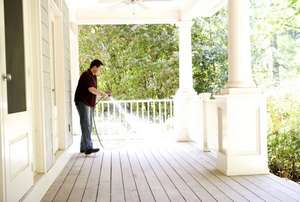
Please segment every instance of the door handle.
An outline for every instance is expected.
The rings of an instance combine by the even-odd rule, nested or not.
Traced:
[[[3,80],[10,81],[12,80],[12,78],[11,74],[3,74],[2,77]]]

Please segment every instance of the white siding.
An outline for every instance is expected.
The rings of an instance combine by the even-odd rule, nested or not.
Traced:
[[[48,0],[41,0],[41,14],[42,36],[42,44],[43,76],[44,98],[44,108],[45,106],[44,113],[45,139],[45,140],[47,144],[45,145],[46,149],[46,167],[47,171],[52,165],[54,160],[52,153],[52,119],[51,114],[52,116],[51,109],[51,93],[50,70],[50,57],[49,52],[50,54],[49,45],[49,28],[48,5]]]
[[[51,91],[50,68],[50,58],[49,35],[49,21],[48,4],[48,0],[41,0],[41,20],[42,42],[42,49],[43,79],[44,101],[44,106],[45,110],[44,119],[46,148],[46,169],[48,170],[53,165],[54,161],[54,157],[52,153],[52,123],[51,100]],[[66,128],[65,130],[67,134],[67,145],[70,145],[72,142],[72,136],[71,132],[72,127],[71,122],[72,118],[71,109],[72,99],[71,90],[70,61],[70,51],[69,28],[69,11],[64,1],[62,5],[63,18],[64,36],[63,35],[64,43],[64,60],[65,90],[65,96],[66,108],[65,112],[66,116]]]

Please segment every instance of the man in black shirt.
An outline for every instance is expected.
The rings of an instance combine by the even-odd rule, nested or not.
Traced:
[[[93,148],[91,137],[92,129],[92,119],[94,115],[94,108],[96,104],[96,96],[105,96],[107,93],[102,92],[97,89],[97,76],[102,68],[103,64],[100,60],[96,59],[90,63],[90,68],[81,74],[76,90],[75,95],[75,99],[74,99],[80,118],[81,131],[82,131],[80,148],[80,152],[87,155],[93,153],[100,151],[98,148]]]

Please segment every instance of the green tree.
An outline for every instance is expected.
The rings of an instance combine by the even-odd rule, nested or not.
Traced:
[[[80,58],[81,70],[85,69],[93,58],[99,58],[103,60],[105,64],[105,69],[99,79],[99,84],[102,89],[111,90],[116,98],[123,99],[163,98],[173,96],[178,86],[178,40],[176,32],[176,27],[173,25],[127,25],[109,26],[92,25],[90,26],[81,26],[79,39],[80,49]]]
[[[200,18],[196,19],[192,30],[193,57],[194,88],[198,93],[203,92],[210,92],[214,94],[224,87],[224,85],[227,80],[228,63],[227,58],[227,11],[224,8],[212,17]]]

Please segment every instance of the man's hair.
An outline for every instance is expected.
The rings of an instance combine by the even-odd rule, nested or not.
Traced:
[[[98,59],[96,59],[92,61],[90,65],[90,69],[91,68],[94,66],[98,67],[103,65],[103,63]]]

